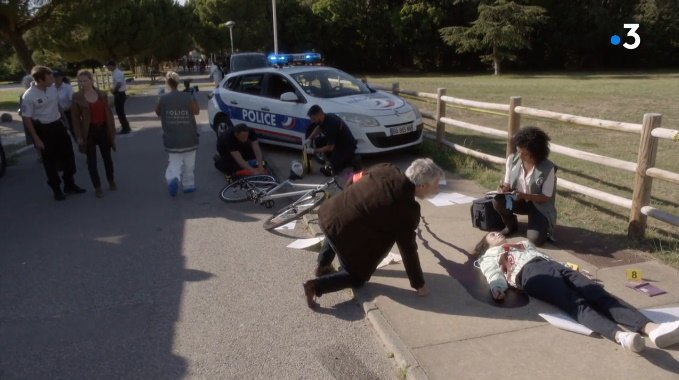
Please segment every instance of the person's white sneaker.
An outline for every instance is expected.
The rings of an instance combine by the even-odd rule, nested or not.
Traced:
[[[679,343],[679,320],[672,322],[667,322],[659,324],[659,327],[649,333],[649,337],[654,344],[659,348],[665,348],[675,344]]]
[[[624,349],[633,352],[637,353],[643,351],[645,348],[645,343],[643,338],[640,334],[633,332],[619,332],[616,338],[623,348]]]

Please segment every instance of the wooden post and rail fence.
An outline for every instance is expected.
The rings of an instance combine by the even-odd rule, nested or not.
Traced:
[[[640,238],[644,236],[647,224],[647,216],[675,226],[679,226],[679,216],[660,210],[650,205],[653,179],[679,184],[679,174],[655,167],[659,139],[668,139],[679,143],[679,131],[661,127],[662,114],[653,113],[644,114],[642,124],[629,123],[598,119],[549,111],[521,106],[521,97],[510,97],[508,104],[488,103],[446,96],[446,88],[437,88],[437,94],[400,89],[399,83],[393,83],[391,89],[372,86],[399,95],[403,94],[422,99],[430,99],[436,102],[435,114],[422,112],[423,118],[434,120],[436,127],[436,134],[426,136],[458,152],[495,164],[505,164],[506,158],[491,155],[459,145],[445,139],[446,126],[452,126],[507,139],[506,155],[513,153],[510,141],[512,136],[519,130],[521,115],[583,126],[636,134],[640,136],[638,156],[636,163],[600,155],[555,144],[550,144],[551,151],[570,157],[610,167],[635,173],[632,200],[559,178],[556,186],[630,210],[628,225],[628,236],[632,238]],[[446,107],[449,103],[471,111],[482,110],[499,111],[508,118],[507,132],[446,117]]]

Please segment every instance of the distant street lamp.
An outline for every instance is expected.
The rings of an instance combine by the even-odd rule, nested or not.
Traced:
[[[234,52],[233,34],[232,31],[236,23],[233,21],[229,21],[224,24],[224,25],[229,28],[230,35],[231,49],[231,54],[235,53]]]
[[[274,47],[274,54],[278,56],[278,44],[277,27],[276,6],[276,0],[272,0],[272,5],[273,23],[273,27]]]

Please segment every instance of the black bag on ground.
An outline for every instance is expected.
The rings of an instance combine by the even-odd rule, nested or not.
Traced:
[[[493,198],[485,197],[483,198],[475,199],[471,206],[471,219],[473,227],[486,231],[497,231],[502,230],[505,226],[499,213],[494,209],[492,204]]]

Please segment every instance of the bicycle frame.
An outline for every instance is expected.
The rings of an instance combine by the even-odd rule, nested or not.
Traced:
[[[315,190],[321,190],[326,189],[334,185],[340,188],[334,177],[333,179],[327,182],[319,184],[314,184],[296,183],[289,179],[286,180],[274,187],[257,195],[256,199],[252,200],[259,204],[262,204],[268,201],[272,201],[277,199],[305,195]],[[277,193],[280,189],[287,186],[302,189],[300,190]]]

